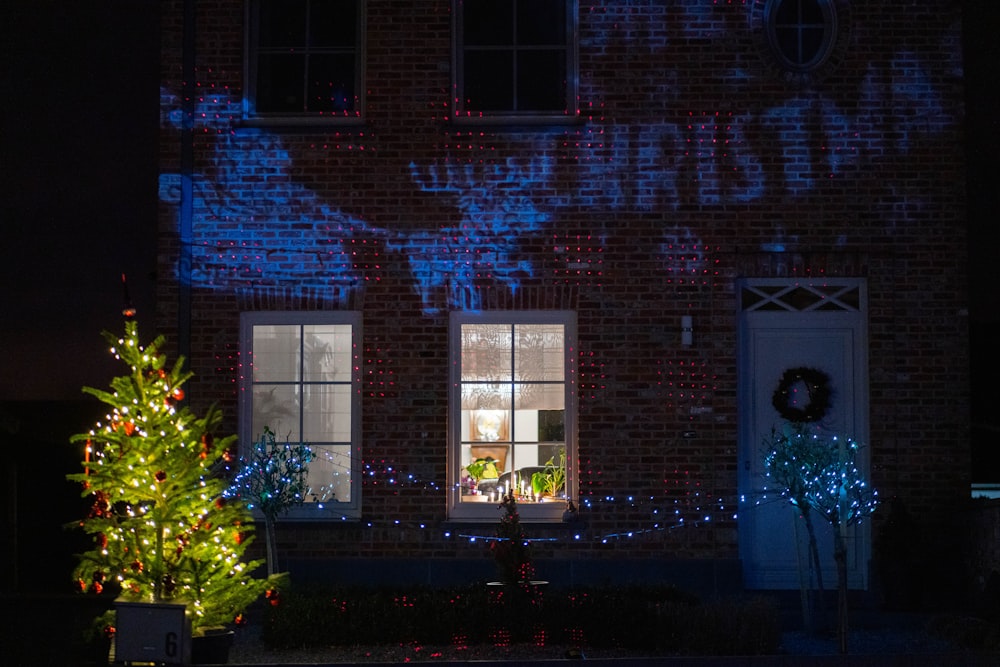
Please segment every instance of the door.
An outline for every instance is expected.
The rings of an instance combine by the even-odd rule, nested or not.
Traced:
[[[862,279],[833,279],[813,282],[784,279],[746,279],[739,286],[740,316],[739,362],[740,549],[746,589],[798,589],[801,576],[808,577],[807,531],[797,509],[767,486],[764,462],[773,429],[785,428],[788,424],[771,401],[787,370],[802,367],[819,370],[829,376],[829,403],[821,418],[806,424],[812,431],[867,443],[867,372],[865,310],[865,285]],[[848,541],[849,587],[867,589],[871,536],[866,522],[851,528]],[[819,516],[814,517],[825,589],[837,586],[831,526]],[[866,446],[861,447],[860,469],[867,477],[869,453]],[[803,410],[810,404],[807,395],[791,406]]]

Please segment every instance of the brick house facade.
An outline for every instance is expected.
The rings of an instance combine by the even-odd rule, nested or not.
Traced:
[[[477,534],[491,535],[490,521],[457,521],[449,511],[449,322],[451,313],[556,310],[575,314],[576,440],[570,466],[578,519],[530,524],[539,574],[549,579],[637,578],[715,582],[716,587],[740,587],[749,536],[739,525],[754,506],[741,479],[752,434],[742,433],[747,396],[760,391],[746,370],[744,281],[774,278],[791,285],[861,284],[857,426],[867,442],[870,479],[884,500],[897,500],[925,525],[943,529],[969,491],[966,245],[960,12],[957,3],[927,9],[909,3],[818,1],[831,36],[817,67],[792,68],[773,39],[773,4],[760,0],[617,0],[571,3],[573,106],[556,119],[493,122],[460,117],[455,92],[452,0],[368,0],[360,17],[363,60],[354,109],[331,122],[281,121],[257,113],[248,97],[248,15],[243,0],[162,2],[159,272],[157,326],[196,373],[187,390],[193,406],[220,403],[234,432],[240,427],[241,314],[255,312],[355,312],[364,322],[356,353],[360,383],[359,517],[284,523],[278,533],[288,567],[338,580],[443,580],[488,576],[492,567]],[[875,516],[867,539],[877,562],[881,533],[892,513],[888,501]],[[692,342],[681,343],[686,315],[691,318]]]

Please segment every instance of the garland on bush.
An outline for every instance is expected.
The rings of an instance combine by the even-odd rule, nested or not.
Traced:
[[[791,422],[814,422],[823,418],[829,409],[831,393],[829,385],[830,379],[826,373],[817,369],[805,367],[795,367],[785,371],[772,397],[772,405],[783,418]],[[790,401],[790,391],[793,386],[800,382],[804,383],[810,401],[802,408],[795,407]]]

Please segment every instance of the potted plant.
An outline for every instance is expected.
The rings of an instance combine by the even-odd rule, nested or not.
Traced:
[[[554,457],[550,457],[541,471],[533,472],[531,480],[532,489],[536,498],[545,496],[556,497],[565,490],[566,472],[566,452],[564,447],[559,449],[559,463],[555,464]]]
[[[466,471],[475,484],[475,488],[479,488],[483,480],[495,480],[499,479],[499,472],[497,468],[498,460],[488,456],[486,457],[478,458],[465,466]]]
[[[107,417],[87,432],[72,436],[71,441],[86,444],[82,472],[68,475],[68,479],[82,484],[82,495],[92,501],[90,513],[74,524],[93,537],[92,549],[80,554],[73,575],[81,591],[114,596],[123,606],[141,604],[182,605],[192,637],[202,637],[240,623],[245,609],[276,582],[251,575],[263,562],[243,558],[253,538],[253,518],[243,501],[223,497],[229,483],[222,474],[235,437],[214,437],[223,417],[213,406],[199,419],[182,401],[185,395],[182,386],[192,375],[183,370],[183,358],[170,368],[160,351],[164,341],[160,336],[147,346],[140,345],[136,322],[126,321],[124,337],[105,332],[112,354],[131,370],[111,381],[111,392],[88,387],[82,389],[109,406]],[[112,609],[98,621],[113,633],[116,611]],[[118,659],[137,660],[119,654]]]
[[[764,460],[767,476],[777,487],[781,496],[796,507],[806,526],[809,554],[819,592],[823,592],[822,572],[813,517],[817,516],[831,526],[833,533],[833,546],[838,582],[838,607],[837,622],[840,653],[847,653],[848,617],[847,529],[868,517],[878,508],[878,491],[868,485],[857,461],[859,445],[854,439],[810,432],[802,422],[792,422],[780,433],[772,429],[768,452]],[[811,626],[809,602],[804,594],[803,611],[806,628]]]
[[[240,458],[238,469],[225,496],[245,501],[249,508],[259,510],[264,519],[267,563],[269,576],[276,574],[277,564],[275,525],[279,517],[293,507],[303,504],[308,488],[307,480],[309,464],[313,457],[312,450],[304,443],[279,442],[269,427],[265,426],[262,434],[253,444],[248,455]]]

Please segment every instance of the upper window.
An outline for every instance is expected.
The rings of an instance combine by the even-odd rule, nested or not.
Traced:
[[[577,116],[576,87],[576,0],[455,0],[454,92],[454,116],[455,120],[478,119],[503,119],[522,122],[534,120],[547,121]]]
[[[825,63],[833,48],[836,34],[836,13],[831,0],[770,0],[765,11],[765,22],[768,41],[775,56],[784,67],[794,72],[808,72],[816,69]]]
[[[303,443],[313,452],[306,481],[308,486],[304,505],[291,511],[289,519],[328,519],[357,518],[360,514],[360,379],[357,351],[361,334],[361,316],[355,312],[252,312],[241,316],[242,365],[240,393],[240,442],[245,451],[268,429],[274,433],[278,442]]]
[[[575,348],[575,316],[565,311],[517,311],[477,313],[452,312],[450,335],[452,374],[449,407],[451,449],[449,458],[450,518],[491,521],[497,517],[497,504],[504,494],[515,494],[519,500],[519,510],[523,520],[560,520],[575,490],[576,426],[574,379],[572,360]]]
[[[249,26],[247,48],[247,82],[246,115],[248,119],[316,122],[321,119],[338,120],[360,120],[363,108],[364,12],[362,0],[252,0],[249,4]]]

